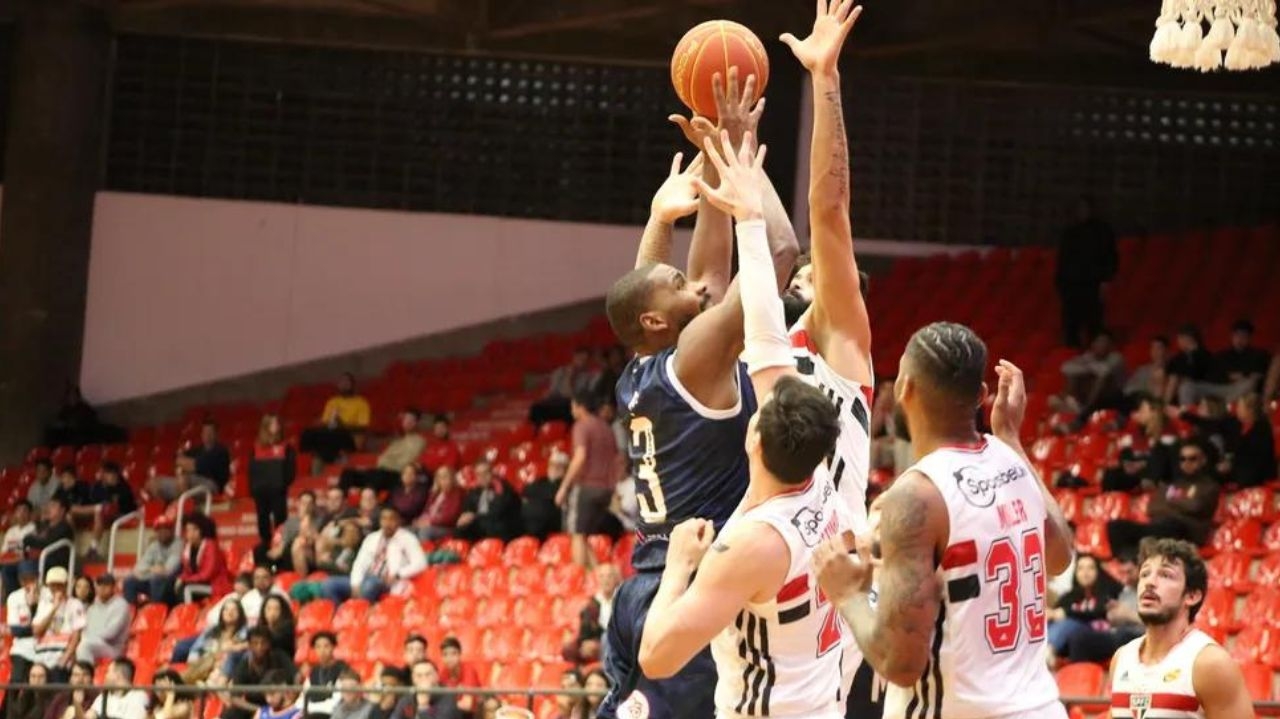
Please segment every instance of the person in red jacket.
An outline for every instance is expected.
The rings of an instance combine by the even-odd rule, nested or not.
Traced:
[[[433,540],[451,536],[461,514],[466,492],[457,484],[456,475],[450,466],[442,466],[435,470],[434,482],[423,512],[413,524],[420,539]]]
[[[230,591],[232,586],[232,578],[223,553],[217,543],[216,528],[212,520],[204,515],[198,514],[183,519],[183,529],[185,542],[182,552],[182,562],[180,572],[176,582],[176,592],[181,598],[186,587],[193,585],[209,585],[212,597],[222,597]]]

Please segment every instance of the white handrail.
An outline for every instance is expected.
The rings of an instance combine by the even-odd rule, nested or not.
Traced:
[[[204,495],[204,513],[207,517],[211,514],[212,502],[212,494],[209,489],[203,486],[197,486],[189,489],[181,494],[177,500],[176,527],[181,531],[185,509],[186,500],[202,494]]]
[[[135,555],[135,562],[140,561],[143,549],[143,539],[145,532],[144,514],[142,510],[136,510],[121,516],[114,520],[110,528],[108,545],[107,564],[107,573],[114,573],[114,567],[117,532],[124,525],[134,519],[138,520],[137,543]]]
[[[45,564],[47,556],[56,550],[63,547],[67,548],[69,556],[68,564],[67,568],[69,577],[75,577],[76,554],[74,542],[70,539],[62,539],[51,543],[42,549],[38,558],[38,582],[43,586],[46,573],[45,570]]]

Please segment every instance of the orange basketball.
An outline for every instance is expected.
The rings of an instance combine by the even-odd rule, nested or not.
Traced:
[[[745,26],[728,20],[713,20],[699,24],[687,32],[677,45],[673,54],[671,66],[672,83],[680,100],[696,114],[715,120],[718,114],[714,99],[713,76],[719,72],[727,83],[729,67],[738,67],[738,83],[740,91],[751,74],[756,76],[756,97],[762,96],[768,81],[769,71],[768,58],[763,45],[757,36]]]

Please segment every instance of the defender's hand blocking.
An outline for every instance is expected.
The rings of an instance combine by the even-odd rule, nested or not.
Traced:
[[[717,170],[720,180],[719,188],[712,188],[702,179],[696,180],[700,193],[719,209],[730,214],[739,222],[763,219],[764,184],[767,180],[763,172],[763,165],[767,149],[763,144],[755,148],[752,134],[747,132],[737,153],[730,152],[723,157],[720,150],[708,137],[704,145],[705,153]],[[724,146],[729,145],[728,132],[721,130],[721,140]]]
[[[695,182],[701,171],[704,161],[702,153],[696,156],[686,169],[680,171],[684,153],[675,153],[669,175],[656,192],[651,203],[651,215],[664,223],[671,224],[683,217],[693,214],[698,209],[698,188]]]
[[[812,73],[836,71],[840,53],[846,38],[862,12],[862,7],[851,0],[817,0],[817,15],[810,35],[802,41],[789,33],[783,34],[779,39],[788,46],[799,61]]]
[[[859,592],[865,592],[871,589],[874,567],[874,563],[869,554],[869,548],[866,542],[857,542],[858,551],[856,555],[850,553],[849,541],[846,537],[838,535],[821,543],[814,551],[813,558],[814,569],[821,589],[837,606]]]
[[[738,90],[737,65],[729,68],[729,91],[725,92],[723,78],[718,72],[713,77],[713,88],[720,126],[716,128],[708,118],[697,116],[686,118],[677,114],[670,115],[668,119],[679,127],[685,136],[695,147],[702,149],[708,136],[719,143],[718,128],[729,132],[729,141],[736,147],[740,146],[744,136],[749,132],[755,134],[759,120],[764,110],[765,98],[757,98],[755,90],[757,79],[754,74],[749,76],[740,95]]]
[[[680,523],[670,533],[668,549],[668,563],[693,571],[699,564],[714,540],[716,532],[712,523],[704,519],[693,518]]]
[[[1011,443],[1017,440],[1026,413],[1027,398],[1023,373],[1019,368],[1006,360],[1000,360],[995,367],[998,378],[997,394],[992,406],[991,415],[991,425],[994,434],[1001,439]]]

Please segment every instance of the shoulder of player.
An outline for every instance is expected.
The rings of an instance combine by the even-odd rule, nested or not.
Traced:
[[[1215,642],[1206,644],[1196,655],[1192,667],[1193,687],[1197,696],[1202,696],[1206,693],[1212,694],[1239,685],[1242,681],[1242,675],[1239,665],[1230,655],[1227,650]]]
[[[913,538],[934,540],[938,545],[945,545],[949,531],[946,504],[943,496],[928,476],[916,469],[908,469],[874,502],[873,511],[879,511],[881,535],[889,542],[891,537],[900,541]]]
[[[781,562],[789,564],[790,558],[789,545],[778,528],[773,523],[760,519],[747,518],[730,523],[713,542],[709,553],[734,562],[744,561],[748,564],[738,566],[748,574],[759,569],[763,563]]]

